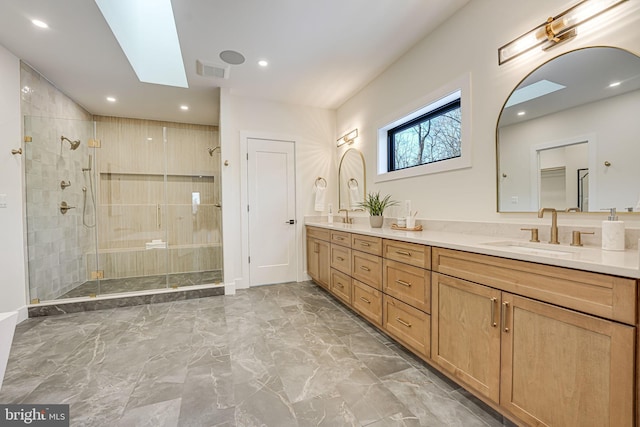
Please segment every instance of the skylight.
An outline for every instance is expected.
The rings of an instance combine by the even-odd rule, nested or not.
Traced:
[[[548,94],[566,88],[566,86],[546,80],[541,80],[537,82],[516,90],[510,97],[509,100],[505,106],[505,108],[513,106]]]
[[[172,8],[170,0],[95,0],[95,1],[140,81],[150,83],[187,88],[188,84],[185,71]]]

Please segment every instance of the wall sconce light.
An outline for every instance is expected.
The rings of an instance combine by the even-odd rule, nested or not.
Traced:
[[[498,49],[499,65],[500,65],[527,52],[536,47],[540,47],[544,50],[551,48],[563,42],[571,39],[577,35],[577,26],[584,23],[597,16],[613,8],[626,0],[582,0],[581,2],[554,17],[549,17],[547,21]]]
[[[352,144],[354,141],[357,136],[358,138],[358,130],[357,128],[349,132],[337,140],[337,147],[339,147],[345,144]]]

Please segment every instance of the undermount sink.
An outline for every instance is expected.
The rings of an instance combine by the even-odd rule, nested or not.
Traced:
[[[572,248],[562,247],[557,249],[550,245],[542,243],[511,241],[499,241],[495,242],[490,242],[484,243],[484,245],[498,247],[506,249],[515,252],[535,255],[558,256],[566,256],[574,254],[576,251]]]

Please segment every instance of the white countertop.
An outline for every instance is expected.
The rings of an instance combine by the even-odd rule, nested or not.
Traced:
[[[502,236],[479,235],[426,230],[420,231],[402,231],[385,227],[381,228],[372,228],[367,224],[350,224],[307,221],[305,225],[337,230],[352,232],[373,236],[470,252],[569,268],[633,278],[640,278],[640,256],[638,250],[612,251],[606,251],[596,247],[574,247],[566,244],[556,245],[545,243],[530,243],[526,240],[514,239]]]

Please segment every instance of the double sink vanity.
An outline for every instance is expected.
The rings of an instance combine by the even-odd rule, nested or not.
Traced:
[[[612,253],[592,248],[540,243],[469,234],[424,230],[420,232],[400,231],[387,228],[375,229],[363,224],[306,222],[307,270],[312,279],[344,304],[428,363],[514,422],[523,425],[584,426],[637,426],[638,306],[638,252],[634,250]]]

